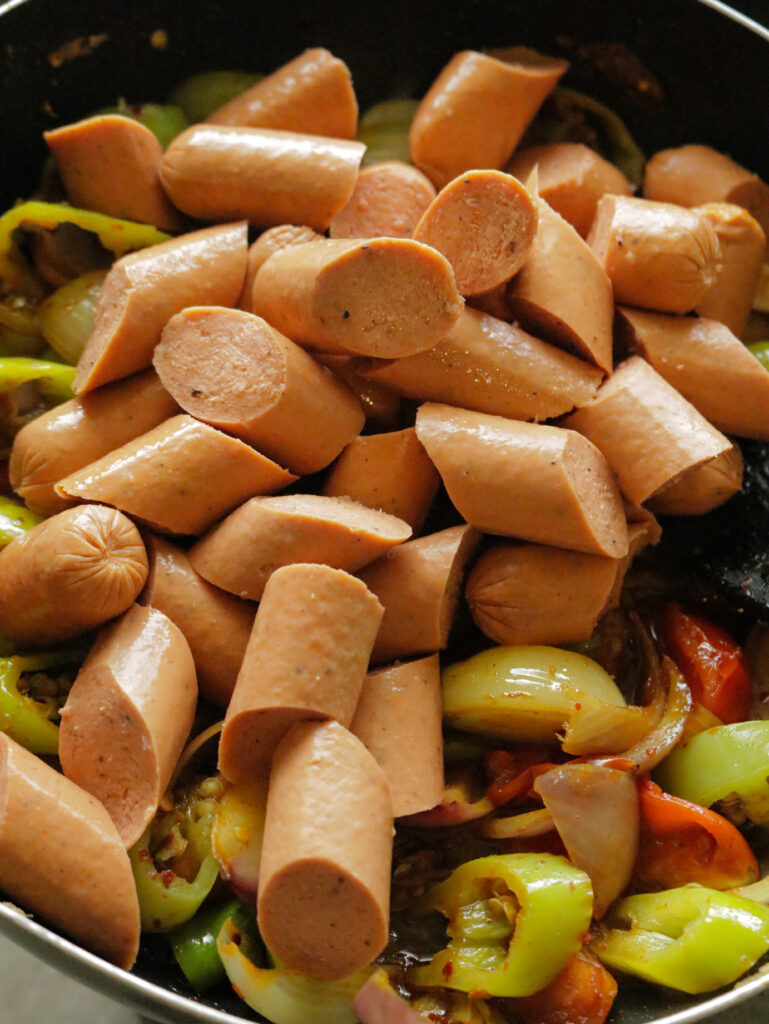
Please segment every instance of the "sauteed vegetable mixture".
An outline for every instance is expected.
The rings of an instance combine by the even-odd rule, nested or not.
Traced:
[[[669,517],[705,515],[741,490],[741,438],[769,441],[767,184],[720,152],[692,143],[645,158],[621,120],[597,101],[559,84],[568,63],[519,48],[456,54],[421,101],[386,100],[360,117],[348,67],[325,49],[309,50],[266,77],[214,72],[183,82],[165,106],[118,107],[46,133],[51,156],[37,193],[0,217],[0,425],[3,449],[0,519],[0,886],[10,900],[126,970],[136,961],[141,932],[164,934],[192,993],[227,985],[273,1024],[506,1024],[602,1024],[626,975],[695,995],[735,982],[769,951],[769,887],[758,866],[769,816],[769,628],[729,612],[654,553]]]

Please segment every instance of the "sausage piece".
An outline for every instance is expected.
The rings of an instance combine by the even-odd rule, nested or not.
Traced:
[[[670,485],[665,487],[650,500],[649,507],[659,515],[702,515],[722,505],[741,489],[744,468],[741,451],[737,445],[732,446],[712,460],[688,471]]]
[[[322,233],[352,195],[365,146],[359,142],[271,129],[202,124],[190,127],[175,138],[164,154],[160,174],[163,185],[174,204],[185,213],[202,220],[222,221],[244,219],[263,227],[287,223],[306,225]]]
[[[622,172],[592,149],[581,143],[564,142],[538,146],[516,152],[504,170],[524,182],[537,167],[539,194],[543,200],[573,226],[582,238],[587,237],[594,217],[598,201],[606,194],[632,195],[632,187]]]
[[[384,606],[384,614],[371,656],[372,663],[381,664],[412,656],[432,653],[446,647],[457,609],[465,567],[480,541],[480,533],[464,524],[410,541],[392,550],[359,572],[359,577]]]
[[[468,523],[485,532],[524,539],[618,559],[627,553],[627,529],[620,494],[612,472],[600,451],[573,430],[520,422],[428,402],[417,412],[416,433],[439,471],[453,504]]]
[[[436,191],[429,179],[418,169],[401,161],[379,161],[360,170],[351,198],[329,225],[329,237],[336,238],[411,237],[423,214],[435,197]]]
[[[347,139],[354,138],[357,126],[358,108],[349,69],[344,62],[323,48],[313,48],[305,51],[211,114],[206,120],[214,124],[270,128]]]
[[[130,863],[121,839],[106,811],[96,799],[0,731],[0,886],[6,895],[28,910],[37,914],[98,955],[129,971],[138,953],[140,934],[139,907]]]
[[[240,310],[192,306],[173,316],[164,329],[152,360],[162,382],[185,411],[206,423],[242,439],[297,474],[312,473],[326,467],[361,430],[365,416],[356,398],[333,374],[316,363],[310,355],[257,316]]]
[[[434,654],[418,660],[374,670],[366,676],[350,730],[360,739],[372,754],[387,778],[392,797],[394,817],[398,817],[429,809],[440,803],[444,789],[441,688],[439,657]]]
[[[506,301],[509,311],[508,318],[520,323],[524,329],[597,365],[608,373],[612,368],[612,334],[613,298],[611,284],[593,252],[572,226],[537,196],[538,228],[529,255],[523,267],[507,286]],[[529,188],[533,195],[536,191],[533,182],[529,182]]]
[[[714,284],[695,310],[701,316],[722,322],[740,339],[744,333],[758,285],[765,252],[765,235],[758,222],[744,208],[728,203],[709,203],[696,208],[697,212],[711,223],[719,240],[722,260],[722,268]]]
[[[550,58],[523,47],[500,51],[501,58],[469,50],[456,54],[441,72],[420,104],[411,126],[409,139],[412,161],[440,188],[466,170],[476,168],[502,168],[546,97],[569,66],[566,61]]]
[[[419,441],[413,427],[398,431],[357,437],[347,445],[329,472],[323,487],[323,493],[329,496],[350,498],[372,509],[380,509],[408,523],[414,532],[418,532],[427,515],[440,483],[438,474]]]
[[[722,270],[721,253],[717,235],[710,221],[695,211],[665,203],[632,197],[607,195],[600,200],[588,242],[612,283],[616,302],[671,313],[688,313],[703,301]]]
[[[126,610],[142,589],[147,575],[147,557],[139,532],[128,518],[116,510],[94,505],[83,505],[62,512],[44,521],[0,551],[0,634],[24,643],[41,644],[55,643],[101,625]]]
[[[732,448],[730,442],[648,364],[637,355],[619,365],[590,403],[571,414],[564,422],[567,427],[581,432],[600,449],[615,473],[621,489],[631,502],[643,503],[663,487],[674,482],[686,471],[710,461]]]
[[[638,353],[712,424],[726,434],[769,441],[769,372],[726,326],[718,321],[699,317],[677,317],[621,307],[617,313],[618,335],[627,339],[632,350]]]
[[[238,308],[252,313],[252,296],[253,284],[256,274],[263,264],[273,253],[293,245],[316,240],[322,237],[311,228],[301,225],[283,224],[264,230],[249,248],[246,273],[241,294],[237,303]]]
[[[434,249],[410,239],[381,238],[368,240],[322,240],[284,249],[270,257],[256,275],[252,294],[253,310],[298,344],[323,351],[394,358],[430,348],[454,325],[464,304],[457,291],[450,263]]]
[[[523,265],[530,251],[537,229],[537,209],[525,186],[515,178],[498,170],[469,170],[445,185],[424,213],[414,232],[414,238],[435,248],[447,258],[453,268],[458,291],[465,296],[484,294],[509,280]]]
[[[73,387],[76,393],[82,393],[151,365],[153,350],[168,319],[185,307],[196,304],[234,305],[242,289],[247,257],[247,228],[245,222],[203,229],[123,257],[113,264],[104,281],[100,294],[93,329],[79,362]]]
[[[231,697],[253,625],[256,606],[210,584],[191,567],[186,551],[153,534],[145,537],[149,563],[149,573],[146,585],[138,599],[140,603],[156,609],[165,614],[181,631],[186,639],[193,657],[200,695],[219,707],[226,708]]]
[[[584,403],[595,394],[604,376],[602,370],[491,315],[466,307],[451,331],[430,350],[392,361],[361,360],[356,365],[369,379],[392,388],[413,399],[443,402],[463,408],[516,419],[543,420],[559,416]]]
[[[55,159],[70,203],[74,206],[96,211],[115,217],[147,223],[172,232],[181,229],[181,217],[169,200],[160,183],[159,168],[163,152],[160,142],[151,130],[133,118],[115,114],[101,114],[44,133],[44,137]]]
[[[411,528],[401,520],[384,512],[373,510],[349,499],[310,494],[292,495],[269,498],[254,498],[242,505],[193,546],[190,557],[193,568],[211,583],[243,598],[260,600],[269,577],[277,568],[297,562],[322,564],[352,573],[411,536]]]
[[[322,980],[342,979],[372,962],[388,941],[390,874],[392,851],[392,803],[386,778],[363,743],[336,722],[303,722],[294,726],[276,750],[269,786],[257,901],[259,929],[271,952],[288,968]]]
[[[358,370],[357,357],[336,353],[315,352],[313,356],[317,361],[331,370],[355,394],[363,409],[369,425],[375,424],[381,429],[395,428],[402,420],[401,411],[402,399],[396,392],[365,377]]]
[[[322,565],[296,564],[278,568],[267,582],[222,731],[219,749],[219,770],[233,784],[254,781],[266,772],[276,747],[292,724],[310,719],[333,718],[348,727],[353,716],[383,611],[379,602],[361,581],[342,571]]]
[[[127,848],[133,846],[153,818],[191,728],[197,701],[195,669],[190,649],[180,630],[159,610],[134,604],[119,620],[102,630],[75,680],[61,714],[59,753],[64,774],[103,803]]]
[[[179,415],[64,479],[57,486],[57,494],[110,504],[162,531],[177,534],[199,534],[254,494],[271,494],[292,482],[297,478],[242,442],[185,415]]]
[[[75,503],[57,494],[53,488],[60,480],[158,425],[178,411],[178,407],[152,370],[147,370],[55,407],[29,421],[15,437],[9,464],[9,474],[13,488],[31,509],[44,515],[52,515]]]

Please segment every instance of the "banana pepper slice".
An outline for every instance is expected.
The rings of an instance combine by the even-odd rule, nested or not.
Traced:
[[[55,755],[58,750],[59,727],[52,719],[56,711],[55,702],[36,700],[20,693],[18,685],[23,672],[42,672],[52,668],[80,663],[85,655],[85,649],[70,646],[35,655],[0,658],[0,729],[33,753],[40,755]]]
[[[475,996],[527,996],[545,987],[558,975],[572,955],[580,948],[591,919],[593,895],[589,877],[563,857],[545,854],[523,853],[482,857],[459,866],[449,878],[422,897],[418,910],[438,910],[450,920],[447,929],[450,941],[447,947],[436,954],[428,965],[411,968],[407,980],[418,986],[441,986],[467,992]]]
[[[45,518],[28,509],[23,505],[5,496],[0,496],[0,548],[7,546],[12,541],[21,537],[30,529],[40,523]]]

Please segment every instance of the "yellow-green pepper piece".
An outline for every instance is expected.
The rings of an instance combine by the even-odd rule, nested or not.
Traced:
[[[8,657],[0,659],[0,729],[33,753],[41,755],[55,755],[58,750],[59,727],[50,719],[55,710],[52,704],[35,700],[20,693],[18,687],[22,673],[42,671],[56,666],[70,664],[82,659],[84,653],[81,649],[69,647],[37,655]]]
[[[23,384],[36,380],[40,394],[49,399],[58,402],[69,400],[73,397],[72,385],[75,373],[74,366],[48,360],[33,359],[25,357],[0,357],[0,393],[10,391]]]
[[[114,107],[105,108],[98,113],[107,114],[116,114],[136,120],[151,130],[165,150],[172,140],[190,125],[184,111],[177,105],[162,105],[149,103],[143,104],[130,104],[122,97]]]
[[[751,353],[755,356],[765,369],[769,370],[769,341],[759,341],[748,346]]]
[[[409,139],[409,133],[412,121],[419,104],[417,100],[405,99],[391,99],[379,103],[368,109],[359,121],[357,139],[365,144],[367,148],[363,160],[364,165],[385,160],[400,160],[404,162],[411,162]]]
[[[234,71],[210,71],[191,76],[175,87],[168,98],[168,102],[180,108],[190,123],[198,123],[207,119],[210,114],[243,93],[263,78],[262,74]]]
[[[736,981],[769,949],[769,909],[746,898],[696,885],[692,885],[652,894],[638,894],[622,900],[611,913],[606,925],[602,925],[592,944],[593,950],[608,967],[620,970],[652,982],[692,994],[707,992]]]
[[[442,986],[481,996],[519,997],[529,995],[547,986],[562,970],[571,956],[580,949],[592,915],[592,889],[589,877],[563,857],[546,854],[524,853],[488,856],[465,863],[419,901],[417,910],[438,910],[449,919],[447,930],[450,940],[448,946],[434,956],[430,964],[409,969],[408,981],[418,986]]]
[[[28,509],[23,505],[5,496],[0,496],[0,548],[4,547],[12,541],[26,534],[28,530],[42,522],[44,518]]]

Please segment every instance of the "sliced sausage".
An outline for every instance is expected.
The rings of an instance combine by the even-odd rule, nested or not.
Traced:
[[[648,364],[638,356],[633,356],[620,365],[599,391],[595,399],[569,416],[564,422],[567,427],[581,432],[599,448],[613,469],[622,490],[629,500],[640,504],[677,479],[686,471],[710,461],[732,448],[730,442]]]
[[[665,487],[650,500],[649,505],[658,515],[699,515],[707,513],[723,504],[741,489],[744,466],[740,449],[736,444],[731,447],[709,462],[689,470],[670,485]]]
[[[164,329],[152,360],[162,383],[186,412],[247,442],[299,475],[324,469],[360,431],[366,418],[354,394],[303,350],[256,315],[239,310],[194,305],[173,316]]]
[[[310,719],[333,718],[348,727],[352,720],[383,611],[381,605],[361,581],[343,571],[320,565],[296,564],[277,569],[267,582],[234,692],[228,708],[219,746],[219,769],[228,780],[236,784],[251,781],[265,773],[277,745],[292,724]]]
[[[189,647],[181,631],[160,610],[134,605],[118,620],[103,629],[77,676],[61,713],[59,755],[65,776],[98,799],[108,811],[127,849],[135,843],[154,816],[193,723],[197,699],[195,668]]]
[[[135,119],[115,114],[101,114],[44,133],[44,137],[54,157],[69,200],[73,206],[96,211],[115,217],[147,223],[172,232],[181,229],[181,219],[160,184],[159,168],[163,152],[160,142],[152,131]]]
[[[352,573],[410,537],[411,529],[404,521],[384,512],[373,510],[349,499],[310,494],[292,495],[269,498],[254,498],[238,508],[192,547],[190,557],[193,568],[211,583],[241,597],[259,601],[270,576],[277,568],[297,562],[322,564]]]
[[[350,729],[364,744],[373,755],[387,779],[392,796],[394,817],[398,817],[429,809],[440,803],[444,790],[441,687],[439,657],[434,654],[418,660],[374,670],[366,676]]]
[[[293,245],[316,240],[321,236],[311,228],[301,225],[283,224],[268,229],[261,233],[249,248],[246,273],[241,294],[237,303],[237,307],[252,313],[252,296],[253,284],[256,274],[263,264],[273,253]]]
[[[178,407],[152,370],[147,370],[55,407],[34,418],[21,429],[14,440],[9,466],[10,479],[14,489],[31,509],[44,515],[50,515],[71,506],[74,502],[55,493],[54,486],[63,478],[155,427],[178,411]]]
[[[440,483],[438,474],[419,441],[413,427],[398,431],[357,437],[347,445],[331,469],[324,484],[323,493],[329,496],[350,498],[372,509],[380,509],[408,523],[414,532],[418,532],[427,515]]]
[[[268,947],[284,966],[315,978],[335,981],[371,964],[388,941],[390,874],[392,854],[392,804],[388,784],[376,761],[359,740],[336,722],[304,722],[294,726],[276,750],[269,785],[257,904],[259,929]]]
[[[520,538],[564,548],[618,558],[627,554],[627,528],[620,495],[614,476],[601,452],[573,430],[550,426],[525,423],[436,404],[424,404],[417,413],[416,432],[439,472],[454,505],[466,521],[484,532]]]
[[[365,146],[359,142],[271,129],[202,124],[190,127],[175,138],[164,154],[160,174],[163,185],[174,204],[184,212],[199,219],[216,221],[244,219],[263,227],[289,223],[308,226],[322,233],[352,195]]]
[[[758,222],[744,208],[728,203],[709,203],[696,208],[697,212],[711,223],[719,240],[722,260],[722,268],[714,284],[695,310],[701,316],[721,321],[740,339],[744,333],[758,285],[765,252],[765,235]]]
[[[643,187],[644,195],[650,199],[673,203],[687,207],[713,202],[728,202],[744,207],[758,221],[765,235],[769,237],[769,186],[757,176],[739,165],[724,154],[704,145],[688,145],[658,152],[646,163]]]
[[[723,433],[769,441],[769,372],[723,323],[699,317],[678,317],[622,308],[617,315],[619,334],[629,340],[631,349],[637,352],[711,423]]]
[[[469,296],[487,293],[510,279],[523,265],[530,251],[537,229],[537,208],[525,186],[515,178],[498,170],[469,170],[445,185],[424,213],[414,232],[414,238],[431,246],[445,255],[453,268],[458,290],[462,295]]]
[[[313,48],[305,51],[211,114],[206,120],[214,124],[272,128],[352,140],[356,133],[358,108],[350,72],[345,63],[324,48]]]
[[[295,480],[294,476],[244,443],[184,414],[166,421],[158,427],[62,480],[57,486],[58,494],[112,505],[156,528],[173,534],[198,534],[253,495],[274,493]]]
[[[457,291],[451,266],[443,256],[427,245],[408,239],[381,238],[368,240],[323,240],[285,249],[271,256],[256,275],[252,294],[253,310],[301,346],[324,351],[392,358],[431,348],[454,324],[464,305]]]
[[[352,196],[329,225],[330,238],[411,237],[423,214],[435,197],[436,189],[427,177],[412,165],[396,160],[378,162],[361,169]]]
[[[491,315],[466,307],[452,330],[430,350],[389,362],[371,360],[355,364],[367,377],[414,399],[440,402],[515,419],[543,420],[562,415],[594,396],[604,376],[602,370]]]
[[[550,58],[522,46],[500,52],[500,58],[470,50],[457,53],[441,72],[420,104],[411,126],[409,140],[412,160],[439,188],[466,170],[476,168],[502,168],[545,99],[568,68],[567,61]]]
[[[623,173],[594,150],[581,143],[562,142],[538,146],[516,152],[505,169],[521,181],[526,181],[537,167],[539,194],[542,199],[572,225],[583,238],[587,237],[594,217],[598,201],[606,194],[632,195],[632,187]]]
[[[466,565],[480,541],[479,532],[464,524],[410,541],[392,550],[359,572],[359,577],[384,606],[384,614],[371,657],[372,663],[380,664],[437,651],[446,647],[457,609]]]
[[[722,264],[718,237],[710,221],[698,213],[672,204],[625,196],[605,196],[598,205],[595,219],[588,238],[588,243],[611,281],[616,302],[671,313],[688,313],[703,301],[719,275]]]
[[[401,397],[396,392],[365,377],[359,371],[357,365],[357,357],[336,353],[315,352],[312,357],[335,373],[356,396],[363,409],[369,424],[375,424],[381,429],[395,428],[402,420],[401,412],[402,402]]]
[[[599,619],[611,607],[613,594],[624,576],[623,560],[533,544],[501,543],[489,548],[480,558],[469,575],[466,588],[466,598],[474,621],[487,637],[499,644],[541,644],[558,646],[583,641],[591,635]]]
[[[131,521],[118,511],[96,505],[82,505],[62,512],[44,521],[0,551],[0,634],[30,644],[55,643],[101,625],[126,610],[142,589],[147,575],[147,556],[139,532]]]
[[[139,907],[130,863],[120,837],[100,802],[0,731],[0,886],[7,896],[60,929],[77,942],[125,970],[130,970],[138,953],[140,934]]]
[[[161,611],[182,631],[189,645],[194,660],[200,696],[225,709],[231,697],[253,625],[256,606],[210,584],[191,567],[186,551],[155,535],[146,535],[145,540],[149,562],[149,573],[146,585],[138,599],[140,603]]]
[[[247,232],[245,222],[203,229],[123,257],[112,266],[101,289],[93,329],[79,362],[73,387],[76,393],[82,393],[151,365],[153,350],[168,319],[186,306],[200,304],[234,305],[242,289],[247,257]]]
[[[596,364],[607,373],[612,370],[612,330],[613,300],[611,284],[593,252],[572,226],[541,199],[537,197],[538,228],[530,253],[523,267],[507,286],[506,299],[510,319],[517,321],[525,329]],[[531,182],[530,191],[535,191]]]

